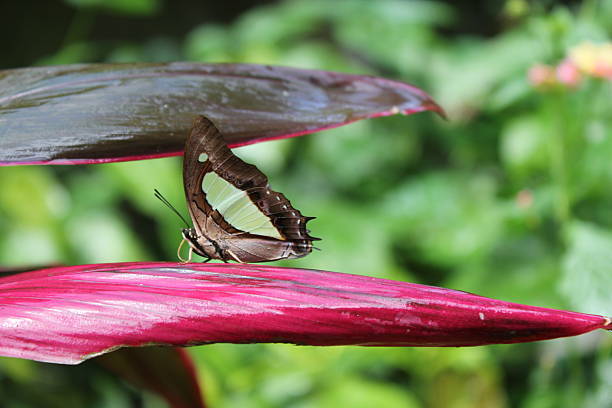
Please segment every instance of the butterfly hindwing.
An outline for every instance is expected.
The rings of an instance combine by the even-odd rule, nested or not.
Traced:
[[[205,117],[201,116],[196,119],[186,144],[183,171],[185,191],[191,217],[194,224],[194,230],[185,237],[197,253],[204,256],[225,260],[231,259],[243,262],[259,262],[304,256],[311,252],[313,238],[308,235],[304,224],[311,218],[302,216],[283,195],[270,189],[267,177],[253,165],[244,162],[230,151],[217,128]]]

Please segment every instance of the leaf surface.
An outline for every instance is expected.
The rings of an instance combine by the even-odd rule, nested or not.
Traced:
[[[7,276],[0,279],[0,355],[71,364],[121,347],[159,344],[184,346],[219,342],[240,343],[275,342],[322,346],[341,345],[396,346],[470,346],[531,341],[576,335],[600,328],[611,329],[610,319],[605,317],[522,305],[490,299],[454,290],[375,278],[322,271],[239,264],[117,263],[53,268]]]
[[[188,131],[196,115],[208,116],[223,132],[230,146],[234,147],[271,139],[296,136],[346,124],[361,119],[400,113],[407,114],[428,110],[444,113],[426,93],[406,83],[375,77],[282,67],[241,64],[207,64],[185,63],[141,64],[92,64],[29,68],[0,71],[0,164],[80,164],[143,159],[181,154]]]

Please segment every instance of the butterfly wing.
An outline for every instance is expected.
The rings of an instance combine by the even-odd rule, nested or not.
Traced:
[[[212,241],[217,256],[212,257],[226,260],[231,259],[243,262],[260,262],[304,256],[311,252],[313,238],[307,233],[306,222],[311,218],[305,217],[293,207],[283,194],[274,191],[269,188],[267,177],[253,165],[246,163],[232,153],[226,144],[221,134],[211,121],[201,116],[196,119],[186,144],[183,173],[185,192],[191,217],[194,223],[195,234],[202,246]]]

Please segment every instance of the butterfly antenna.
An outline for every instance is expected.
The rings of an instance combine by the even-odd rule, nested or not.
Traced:
[[[190,227],[189,223],[186,220],[177,210],[157,189],[154,189],[155,194],[154,194],[157,199],[158,199],[164,204],[172,211],[184,222],[188,229]]]

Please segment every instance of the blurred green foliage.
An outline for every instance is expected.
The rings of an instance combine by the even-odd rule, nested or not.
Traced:
[[[118,27],[134,18],[159,22],[174,7],[189,7],[188,2],[65,0],[73,15],[63,43],[51,53],[39,55],[31,64],[184,60],[207,62],[252,62],[370,74],[406,80],[430,92],[449,113],[448,122],[427,114],[364,121],[314,135],[236,149],[237,153],[266,172],[274,188],[285,193],[302,213],[319,217],[310,225],[322,251],[283,264],[434,284],[517,302],[609,315],[612,309],[609,291],[612,286],[612,81],[585,77],[577,87],[534,88],[527,80],[528,69],[537,63],[557,64],[566,57],[569,49],[585,41],[604,42],[612,37],[612,0],[573,2],[571,8],[552,1],[530,2],[523,0],[484,2],[481,8],[455,2],[286,0],[242,9],[227,21],[213,20],[203,13],[199,25],[184,27],[181,35],[158,33],[138,41],[125,36],[99,39],[95,20],[111,17]],[[612,337],[604,332],[576,338],[532,344],[459,349],[323,348],[276,345],[212,345],[192,349],[209,403],[214,407],[536,407],[612,407]],[[84,264],[108,261],[175,260],[181,222],[152,196],[155,187],[182,210],[183,197],[180,157],[148,161],[73,167],[17,167],[0,169],[0,265]],[[135,391],[90,363],[74,368],[4,358],[0,360],[0,398],[2,407],[50,406],[55,407],[164,406],[156,397]],[[211,2],[193,3],[194,10],[215,9]],[[471,19],[480,19],[485,30],[475,30]],[[60,390],[62,398],[49,397]]]

